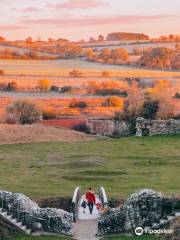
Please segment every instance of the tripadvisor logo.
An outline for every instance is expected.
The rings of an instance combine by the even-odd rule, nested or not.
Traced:
[[[135,234],[138,236],[139,236],[143,235],[144,231],[143,228],[139,227],[138,226],[135,230]]]

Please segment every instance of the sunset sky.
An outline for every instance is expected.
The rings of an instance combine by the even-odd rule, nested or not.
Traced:
[[[72,40],[87,39],[91,36],[97,37],[100,34],[106,35],[107,33],[120,31],[131,32],[141,32],[146,33],[153,37],[154,36],[164,35],[172,33],[176,34],[180,34],[180,0],[107,0],[26,0],[0,0],[0,35],[5,37],[8,39],[23,39],[29,36],[35,38],[40,37],[45,40],[49,37],[57,38],[64,37]]]

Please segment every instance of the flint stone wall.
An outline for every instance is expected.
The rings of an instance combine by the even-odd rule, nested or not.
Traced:
[[[163,198],[162,194],[157,192],[150,189],[144,189],[135,193],[129,197],[123,207],[111,209],[106,213],[102,215],[101,219],[98,224],[99,234],[109,233],[116,233],[127,232],[133,230],[137,227],[151,227],[154,222],[158,222],[162,215],[162,202]]]
[[[136,123],[136,136],[150,136],[164,134],[175,134],[180,133],[180,120],[176,120],[172,119],[168,120],[147,120],[143,118],[137,118]]]
[[[128,136],[130,135],[130,129],[128,124],[124,121],[116,121],[112,119],[88,119],[87,126],[91,134],[99,135],[112,137],[115,136],[119,137]]]
[[[60,233],[70,235],[73,233],[71,232],[72,226],[72,218],[71,214],[63,210],[54,208],[41,208],[34,202],[29,198],[23,194],[19,193],[14,193],[10,192],[0,191],[0,204],[2,207],[2,198],[3,200],[3,208],[4,208],[11,214],[25,225],[35,231],[42,230],[48,232],[56,233]]]

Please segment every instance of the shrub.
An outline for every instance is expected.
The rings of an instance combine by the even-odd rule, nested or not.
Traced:
[[[45,80],[40,80],[39,83],[39,87],[40,91],[48,91],[50,87],[50,81],[47,79],[43,79]]]
[[[142,55],[143,51],[142,49],[138,48],[134,48],[133,50],[133,54],[136,55]]]
[[[180,98],[180,93],[176,93],[174,97],[175,98]]]
[[[63,87],[62,87],[60,91],[61,93],[65,93],[71,91],[72,89],[72,87],[70,86],[65,86]]]
[[[50,89],[51,91],[55,92],[59,92],[60,88],[54,85],[52,85]]]
[[[96,81],[90,81],[85,84],[86,89],[88,94],[103,95],[120,95],[127,96],[128,84],[125,82],[121,82],[109,80],[107,81],[108,80],[100,82]]]
[[[180,238],[180,217],[177,217],[170,226],[170,229],[173,230],[171,234],[167,234],[163,235],[163,239],[166,240],[179,240]]]
[[[110,77],[110,75],[111,75],[109,71],[103,71],[102,73],[102,77]]]
[[[90,131],[89,127],[84,123],[81,123],[81,124],[75,126],[74,129],[76,131],[83,132],[87,134],[91,133],[90,132]]]
[[[81,77],[82,76],[82,72],[78,70],[75,69],[73,70],[70,72],[69,71],[69,76],[72,77]]]
[[[159,109],[159,101],[155,101],[151,100],[153,101],[148,100],[150,101],[145,101],[142,108],[141,107],[139,115],[144,118],[147,119],[155,119],[158,111]]]
[[[4,82],[0,82],[0,90],[7,90],[7,84]]]
[[[72,100],[70,104],[69,105],[70,108],[78,108],[83,109],[87,107],[88,106],[86,102],[82,101]]]
[[[7,108],[7,115],[9,115],[13,116],[17,123],[22,124],[31,124],[39,121],[40,119],[40,113],[38,109],[35,104],[25,100],[16,100],[12,105]]]
[[[47,109],[43,111],[43,117],[42,115],[44,121],[45,120],[50,120],[55,119],[59,116],[57,116],[57,112],[55,110],[51,109]]]
[[[157,48],[153,48],[151,51],[147,52],[144,52],[140,60],[140,65],[143,66],[156,68],[160,68],[162,69],[167,68],[171,68],[172,66],[172,61],[175,55],[175,53],[172,49],[161,47]]]
[[[1,70],[0,68],[0,75],[4,75],[5,74],[4,70]]]
[[[174,116],[173,119],[180,120],[180,114],[178,114]]]
[[[18,87],[16,82],[11,82],[7,84],[6,90],[9,91],[16,91]]]
[[[111,52],[111,58],[115,60],[119,60],[117,59],[124,61],[128,60],[129,56],[127,50],[122,48],[118,48],[116,49],[112,49]]]
[[[122,108],[123,104],[123,100],[121,98],[114,96],[106,98],[104,102],[103,101],[102,106],[109,107],[117,107]]]
[[[114,95],[118,96],[127,97],[127,91],[122,91],[118,89],[97,89],[96,93],[94,94],[99,95],[105,96],[110,95]]]

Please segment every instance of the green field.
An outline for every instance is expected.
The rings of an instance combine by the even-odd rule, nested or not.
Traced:
[[[71,240],[72,238],[64,236],[34,236],[18,235],[14,235],[13,237],[12,235],[12,240]]]
[[[17,192],[22,192],[33,198],[38,198],[60,196],[72,196],[75,187],[80,185],[83,192],[91,185],[96,191],[100,185],[104,186],[109,197],[125,198],[135,191],[142,188],[152,188],[156,190],[161,191],[168,195],[179,193],[179,189],[180,177],[179,172],[180,168],[180,153],[179,149],[180,143],[180,135],[176,136],[163,136],[144,138],[138,138],[134,137],[118,139],[101,140],[97,140],[86,142],[64,143],[60,142],[5,145],[0,145],[0,189]]]
[[[39,237],[25,236],[17,235],[12,237],[14,238],[12,239],[17,240],[15,239],[20,240],[68,240],[73,239],[68,237],[62,236],[63,237],[59,236],[43,236]],[[134,237],[120,236],[114,236],[112,237],[105,237],[104,240],[133,240],[131,239],[136,240],[158,240],[160,239],[152,236],[146,236],[138,237],[132,236]]]
[[[154,236],[151,236],[145,235],[143,236],[140,237],[140,236],[135,237],[137,236],[130,237],[126,236],[114,236],[110,237],[110,236],[105,238],[104,240],[133,240],[131,239],[136,240],[159,240],[161,239]]]

